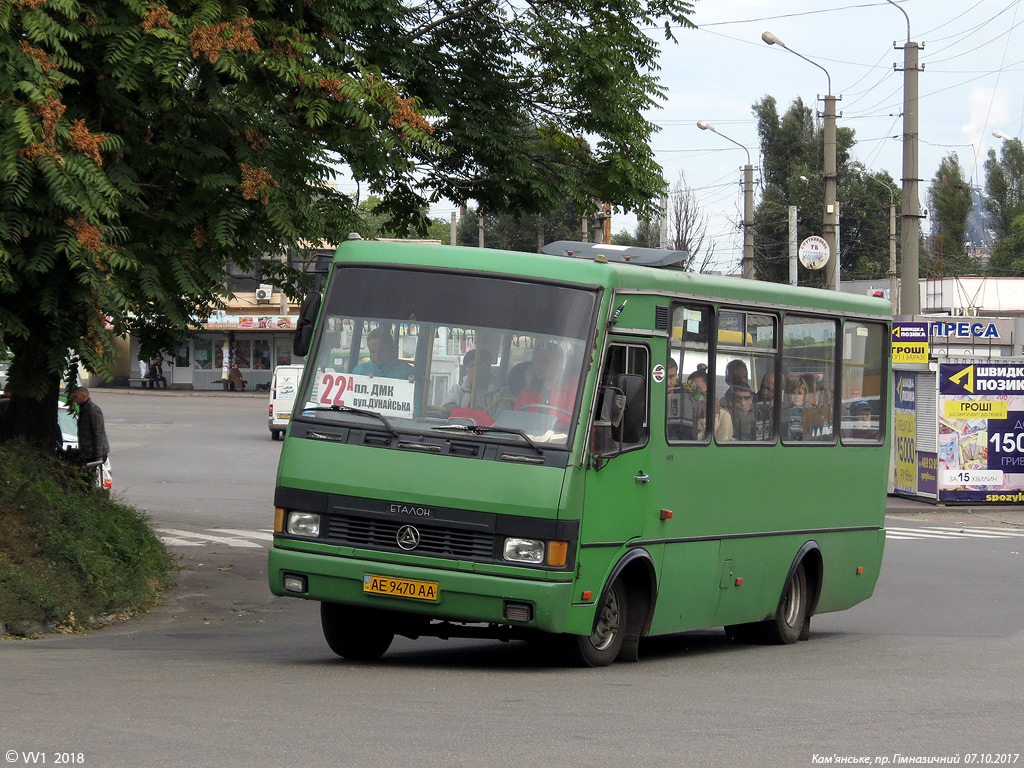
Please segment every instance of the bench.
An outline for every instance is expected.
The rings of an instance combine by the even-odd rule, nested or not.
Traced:
[[[224,391],[231,391],[231,381],[228,379],[219,379],[212,382],[214,384],[221,384]],[[245,387],[247,384],[247,380],[243,379],[242,382],[242,388],[233,391],[245,391]]]
[[[149,388],[149,384],[150,380],[146,378],[138,377],[131,377],[128,379],[129,387],[135,386],[133,385],[138,384],[140,388],[144,389]]]

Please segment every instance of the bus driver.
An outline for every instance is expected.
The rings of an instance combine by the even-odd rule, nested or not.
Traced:
[[[367,343],[370,359],[357,365],[352,372],[357,375],[380,376],[385,378],[402,379],[412,378],[414,373],[412,365],[398,359],[398,347],[388,328],[384,326],[379,326],[367,334]]]

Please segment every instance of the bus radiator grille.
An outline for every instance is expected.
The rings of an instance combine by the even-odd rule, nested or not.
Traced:
[[[495,560],[494,536],[490,533],[469,531],[447,527],[417,524],[416,527],[420,534],[420,542],[413,552],[421,554],[482,560]],[[329,543],[379,550],[402,551],[397,542],[398,531],[406,524],[402,522],[348,516],[331,515],[328,522],[327,535]]]

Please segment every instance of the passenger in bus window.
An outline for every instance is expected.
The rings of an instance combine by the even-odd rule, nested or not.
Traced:
[[[877,439],[879,435],[878,425],[872,423],[873,416],[870,403],[865,400],[855,400],[850,406],[850,419],[852,423],[851,429],[844,431],[844,436],[861,439]]]
[[[688,376],[686,389],[694,402],[694,440],[704,440],[706,428],[707,392],[708,387],[707,366],[702,364]]]
[[[706,427],[706,412],[707,378],[706,372],[698,369],[690,374],[685,383],[679,384],[677,376],[674,380],[676,384],[668,388],[668,438],[676,440],[703,440]],[[668,368],[670,375],[678,370],[671,359]]]
[[[746,364],[743,360],[735,359],[729,362],[726,366],[724,377],[726,385],[729,388],[739,383],[746,384],[749,388],[749,372]]]
[[[783,441],[799,441],[803,439],[803,413],[807,392],[807,383],[801,376],[792,375],[786,379],[784,399],[781,418],[781,433]]]
[[[398,356],[398,346],[390,332],[385,326],[379,326],[368,333],[366,342],[371,360],[359,364],[352,370],[353,374],[375,376],[397,379],[407,379],[413,376],[413,368],[410,364],[400,360]]]
[[[827,439],[831,434],[831,425],[828,416],[827,396],[825,391],[818,386],[817,378],[812,374],[805,374],[803,378],[807,385],[805,402],[802,414],[803,441],[811,441]]]
[[[675,360],[670,357],[666,366],[666,383],[667,391],[671,394],[678,393],[681,389],[681,385],[678,376],[678,366]]]
[[[732,431],[731,440],[752,441],[756,439],[756,423],[754,405],[754,395],[750,387],[745,382],[735,382],[723,400],[723,412],[727,411],[730,417]]]
[[[482,410],[486,410],[496,398],[498,393],[497,382],[492,370],[493,358],[488,350],[481,349],[471,349],[465,353],[462,363],[463,374],[453,400],[447,406]]]
[[[775,372],[770,370],[763,376],[755,398],[755,408],[757,428],[757,439],[763,441],[774,441],[774,404],[776,397]]]

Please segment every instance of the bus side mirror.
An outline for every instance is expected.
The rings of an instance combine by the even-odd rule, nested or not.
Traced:
[[[594,432],[592,450],[595,460],[595,467],[599,469],[604,461],[621,453],[623,444],[636,443],[641,441],[646,423],[646,410],[645,406],[646,384],[644,376],[636,374],[617,374],[611,384],[602,387],[599,418],[594,422]]]
[[[320,293],[310,293],[303,301],[301,305],[293,339],[293,355],[301,357],[305,357],[308,353],[311,343],[315,322],[319,312],[322,298]]]

